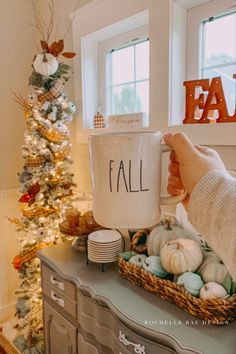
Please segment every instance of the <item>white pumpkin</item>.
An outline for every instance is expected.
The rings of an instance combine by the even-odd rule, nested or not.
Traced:
[[[211,282],[215,282],[222,285],[224,280],[227,273],[228,272],[226,267],[222,261],[215,253],[216,252],[204,252],[204,257],[203,262],[197,272],[201,275],[202,278],[205,283]]]
[[[224,287],[214,282],[209,282],[202,287],[200,291],[200,298],[203,299],[210,299],[221,298],[225,298],[227,297],[227,293]]]
[[[164,269],[168,272],[176,275],[181,274],[185,272],[194,272],[200,265],[202,263],[203,257],[202,251],[200,245],[196,241],[189,239],[180,238],[180,239],[169,241],[166,244],[162,249],[160,255],[161,259],[161,263]]]
[[[143,267],[143,263],[147,257],[146,255],[138,254],[137,254],[133,256],[129,259],[129,262],[138,266],[139,267]]]
[[[154,255],[155,255],[159,256],[162,248],[163,248],[167,241],[174,240],[180,238],[192,238],[193,236],[190,232],[184,229],[178,224],[173,224],[168,221],[164,222],[166,223],[162,223],[152,230],[148,236],[147,241],[147,252],[149,256]]]
[[[48,76],[52,75],[57,71],[58,67],[58,61],[52,54],[48,53],[44,53],[42,54],[38,54],[35,59],[33,63],[33,66],[36,72],[44,76]]]

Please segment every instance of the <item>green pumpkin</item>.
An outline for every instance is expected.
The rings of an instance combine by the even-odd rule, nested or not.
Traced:
[[[129,261],[129,260],[132,256],[136,255],[136,253],[132,251],[125,251],[127,252],[123,252],[119,253],[119,256],[124,259],[124,260]]]
[[[194,296],[199,296],[200,290],[204,285],[204,284],[201,278],[198,274],[191,272],[186,272],[184,273],[178,277],[177,284],[182,285],[183,285],[186,290],[191,294]]]
[[[150,256],[146,258],[143,263],[143,268],[153,274],[161,278],[167,278],[169,274],[164,269],[161,264],[160,257],[158,256]]]
[[[213,282],[223,285],[224,280],[228,271],[226,267],[222,261],[217,255],[214,251],[208,252],[204,251],[204,256],[203,261],[200,267],[197,271],[203,279],[204,283]]]
[[[160,253],[166,242],[180,238],[189,238],[193,239],[193,237],[192,233],[182,228],[179,223],[171,223],[171,222],[167,220],[163,223],[161,223],[151,231],[147,238],[147,252],[149,256],[153,255],[160,256]]]

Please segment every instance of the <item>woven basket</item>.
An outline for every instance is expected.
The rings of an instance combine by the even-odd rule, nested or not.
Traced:
[[[181,286],[169,280],[162,279],[148,272],[134,264],[130,263],[122,258],[120,258],[118,263],[119,265],[119,274],[134,284],[142,287],[146,290],[170,302],[174,303],[181,308],[192,315],[200,318],[211,323],[211,324],[224,325],[229,323],[236,319],[236,293],[227,299],[212,299],[204,300],[194,297]]]
[[[3,354],[20,354],[20,353],[14,345],[0,332],[0,353]]]

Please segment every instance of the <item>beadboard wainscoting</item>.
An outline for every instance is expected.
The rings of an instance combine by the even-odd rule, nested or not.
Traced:
[[[0,324],[8,320],[13,316],[15,309],[15,295],[14,293],[18,285],[18,276],[17,272],[13,267],[12,263],[13,257],[17,254],[19,250],[19,246],[17,240],[17,234],[14,225],[9,222],[8,217],[17,217],[20,215],[17,201],[19,197],[18,193],[18,189],[4,189],[0,191],[0,227],[1,231],[0,238],[0,307]]]

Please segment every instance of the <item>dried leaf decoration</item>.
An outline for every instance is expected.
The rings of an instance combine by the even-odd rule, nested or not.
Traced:
[[[69,52],[63,52],[64,46],[64,40],[61,39],[61,40],[53,42],[49,47],[48,43],[42,40],[41,41],[41,45],[42,49],[45,53],[49,53],[56,57],[58,57],[59,54],[63,55],[64,57],[69,59],[74,57],[76,54],[77,53]]]
[[[64,56],[64,57],[69,59],[74,57],[76,54],[77,53],[71,52],[64,52],[60,54]]]
[[[53,42],[50,47],[49,50],[49,51],[52,55],[56,57],[63,51],[64,47],[64,42],[62,39],[57,42]]]
[[[41,45],[42,49],[44,52],[49,53],[49,47],[47,43],[45,41],[41,40]]]

